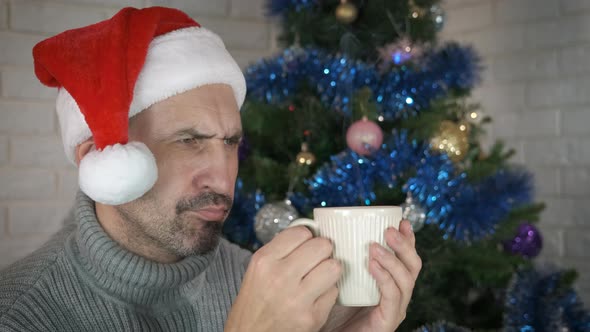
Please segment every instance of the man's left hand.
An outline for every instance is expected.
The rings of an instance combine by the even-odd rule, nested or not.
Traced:
[[[376,243],[371,244],[369,260],[369,271],[377,282],[381,295],[380,302],[378,306],[359,309],[335,306],[332,313],[333,319],[329,319],[323,330],[338,331],[353,331],[390,332],[395,330],[406,317],[406,311],[410,301],[415,283],[422,266],[422,262],[415,249],[415,237],[410,224],[406,219],[400,223],[399,231],[393,228],[385,230],[385,241],[395,254]]]

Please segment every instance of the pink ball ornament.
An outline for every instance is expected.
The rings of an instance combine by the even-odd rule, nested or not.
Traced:
[[[383,141],[383,134],[381,128],[374,122],[368,120],[365,116],[362,119],[353,123],[348,129],[346,135],[346,141],[349,148],[353,151],[361,155],[369,155],[380,148]]]

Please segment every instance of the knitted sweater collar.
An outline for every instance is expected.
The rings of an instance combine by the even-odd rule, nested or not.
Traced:
[[[170,307],[189,301],[188,296],[195,296],[200,284],[205,281],[204,274],[209,265],[217,256],[219,246],[212,252],[205,255],[195,255],[187,257],[178,262],[170,264],[157,263],[135,254],[125,249],[109,237],[97,220],[94,202],[80,191],[76,199],[75,219],[78,224],[77,232],[69,240],[68,250],[83,277],[93,286],[106,295],[134,305],[145,306]]]

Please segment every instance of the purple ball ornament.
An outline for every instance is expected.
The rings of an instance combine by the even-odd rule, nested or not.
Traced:
[[[353,123],[348,129],[346,135],[346,141],[349,148],[360,155],[366,156],[371,154],[375,151],[379,149],[383,141],[383,133],[380,127],[375,122],[367,120],[367,117],[363,117],[362,119]]]
[[[542,248],[542,237],[540,232],[534,225],[527,223],[523,223],[518,228],[516,236],[511,240],[504,242],[504,248],[506,251],[516,255],[517,254],[527,258],[534,258],[539,254]]]

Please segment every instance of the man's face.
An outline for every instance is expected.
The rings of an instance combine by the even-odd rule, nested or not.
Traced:
[[[219,240],[223,223],[231,208],[238,168],[238,147],[242,134],[239,110],[232,90],[229,85],[216,84],[203,86],[169,98],[152,106],[130,120],[129,140],[144,142],[154,155],[158,166],[158,179],[154,187],[142,197],[132,202],[115,207],[124,220],[138,234],[130,234],[130,241],[150,241],[149,246],[155,245],[177,256],[184,257],[194,254],[204,254],[214,249]]]

